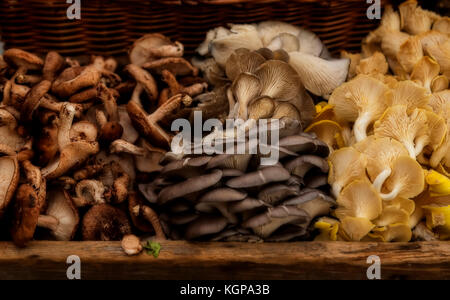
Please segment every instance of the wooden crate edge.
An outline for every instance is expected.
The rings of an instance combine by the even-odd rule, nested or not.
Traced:
[[[368,256],[377,255],[381,261],[382,279],[450,279],[450,242],[398,243],[387,244],[369,243],[345,243],[307,242],[276,244],[272,243],[257,244],[237,243],[193,243],[178,241],[161,242],[162,248],[159,258],[155,258],[144,253],[134,257],[128,257],[122,251],[119,242],[33,242],[27,248],[19,249],[10,243],[0,241],[0,279],[67,279],[66,272],[68,267],[67,258],[72,255],[80,256],[82,279],[161,279],[197,280],[202,279],[219,280],[310,279],[367,279]]]

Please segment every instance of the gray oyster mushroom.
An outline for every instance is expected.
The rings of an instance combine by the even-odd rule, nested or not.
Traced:
[[[178,157],[171,155],[153,181],[138,185],[143,195],[150,203],[157,204],[157,210],[161,212],[161,223],[166,235],[172,239],[179,239],[209,241],[235,241],[248,242],[304,240],[312,230],[311,225],[315,218],[328,215],[336,202],[328,193],[329,187],[326,180],[328,171],[327,156],[329,147],[312,135],[299,133],[284,137],[281,141],[286,149],[278,162],[273,165],[261,165],[263,156],[259,154],[219,154],[204,156],[189,155]],[[279,151],[281,147],[272,147],[272,151]]]

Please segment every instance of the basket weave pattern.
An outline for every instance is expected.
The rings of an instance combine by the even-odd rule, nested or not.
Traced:
[[[67,20],[66,11],[69,6],[65,0],[0,0],[0,23],[1,35],[7,48],[18,47],[43,53],[54,49],[66,55],[90,54],[117,55],[125,54],[128,46],[134,40],[147,33],[158,32],[184,43],[188,55],[194,54],[195,49],[203,40],[207,31],[212,28],[233,23],[254,23],[266,20],[279,20],[306,27],[317,33],[333,53],[343,50],[358,50],[363,37],[378,25],[378,20],[370,20],[365,16],[369,5],[363,0],[209,0],[96,0],[82,1],[82,20]],[[383,6],[391,0],[382,0]]]

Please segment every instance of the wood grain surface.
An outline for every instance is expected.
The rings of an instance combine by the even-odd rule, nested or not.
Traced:
[[[367,279],[367,258],[373,254],[381,258],[381,279],[450,279],[450,243],[438,242],[379,244],[375,243],[333,243],[311,242],[281,244],[269,243],[262,244],[232,243],[196,243],[167,241],[162,243],[161,253],[157,259],[144,253],[134,257],[125,256],[118,242],[33,242],[27,248],[19,249],[10,243],[0,243],[0,279],[66,279],[67,257],[75,254],[81,258],[81,279],[161,279],[196,280],[200,279],[217,280],[310,279]]]

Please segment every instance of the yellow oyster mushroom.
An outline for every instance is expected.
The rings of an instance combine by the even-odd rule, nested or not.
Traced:
[[[418,36],[410,36],[401,44],[396,56],[397,59],[400,64],[407,73],[411,73],[414,67],[420,60],[424,56],[421,40]]]
[[[384,208],[380,217],[373,221],[374,224],[378,226],[387,226],[393,224],[409,224],[409,220],[410,214],[407,213],[407,212],[400,208],[392,206],[388,206]]]
[[[418,35],[421,40],[422,45],[424,50],[431,45],[435,44],[435,43],[439,44],[444,42],[448,39],[447,35],[438,31],[436,31],[432,30],[422,34]]]
[[[313,120],[313,124],[314,123],[324,120],[330,120],[335,121],[335,114],[332,105],[326,104],[328,105],[318,108],[316,104],[316,111],[317,113]]]
[[[389,106],[400,105],[407,105],[407,111],[409,112],[416,108],[424,108],[428,107],[431,96],[425,88],[418,84],[409,80],[398,82],[392,90],[392,93],[388,99]]]
[[[328,102],[324,101],[323,101],[319,102],[319,103],[315,105],[317,115],[318,114],[321,112],[322,112],[323,109],[328,106]]]
[[[383,200],[392,200],[398,197],[408,198],[412,198],[420,194],[425,189],[425,183],[424,172],[420,165],[416,160],[406,156],[399,156],[392,165],[392,173],[386,180],[383,186],[382,192],[380,195]]]
[[[418,82],[429,91],[431,92],[431,85],[434,78],[439,75],[440,67],[438,63],[433,59],[425,55],[415,66],[411,74],[411,80]]]
[[[374,75],[375,74],[385,74],[388,72],[389,66],[387,62],[386,57],[380,52],[376,52],[371,56],[360,60],[360,61],[356,68],[356,74]]]
[[[442,117],[435,113],[431,111],[427,111],[423,110],[427,118],[427,122],[428,134],[429,138],[426,145],[430,147],[434,150],[433,151],[440,147],[444,141],[444,140],[447,135],[448,128],[447,127],[446,120]]]
[[[445,168],[449,170],[450,170],[450,134],[447,130],[447,135],[444,140],[440,147],[433,152],[432,155],[430,159],[430,163],[431,167],[435,168],[441,165]],[[450,128],[448,125],[446,126]]]
[[[426,181],[429,186],[430,194],[433,197],[450,195],[450,178],[433,170],[432,170],[428,172],[427,173],[425,177]]]
[[[447,76],[443,75],[439,75],[432,80],[431,85],[431,89],[433,93],[435,93],[443,91],[448,89],[449,85],[449,79]]]
[[[377,219],[382,214],[382,201],[378,193],[368,180],[355,180],[342,190],[337,200],[339,206],[335,211],[336,216],[342,221],[345,217],[350,217],[363,218],[369,220]]]
[[[383,201],[383,204],[384,208],[390,207],[394,207],[398,209],[400,209],[404,211],[410,216],[415,212],[416,208],[416,204],[414,200],[399,197],[393,200],[387,201]]]
[[[444,118],[437,114],[431,111],[423,110],[427,117],[427,135],[423,138],[419,138],[416,142],[416,149],[424,149],[417,158],[418,161],[423,164],[428,166],[431,164],[429,157],[433,157],[434,152],[438,153],[433,158],[439,157],[437,155],[445,149],[448,149],[446,141],[448,134],[448,127]],[[435,163],[439,163],[434,161],[433,161]]]
[[[356,78],[336,88],[330,98],[329,103],[334,106],[335,114],[339,121],[354,122],[354,132],[357,143],[367,137],[367,128],[376,120],[380,118],[387,107],[386,98],[386,94],[391,91],[383,82],[366,75],[358,75]]]
[[[447,38],[447,40],[440,43],[436,41],[432,42],[425,47],[425,52],[436,61],[440,66],[440,70],[442,73],[450,71],[450,39]]]
[[[439,239],[446,240],[450,239],[450,206],[445,206],[441,207],[436,205],[430,205],[426,206],[422,206],[425,212],[426,220],[427,227],[435,232],[439,235]]]
[[[427,127],[427,117],[424,111],[420,109],[415,109],[409,114],[408,114],[406,105],[396,105],[387,109],[380,119],[374,123],[374,135],[379,138],[384,137],[389,137],[395,139],[403,144],[408,151],[410,157],[415,159],[422,151],[425,143],[421,141],[429,138],[427,135],[428,132]]]
[[[447,130],[447,134],[439,148],[434,151],[430,159],[430,164],[433,168],[437,168],[441,164],[446,168],[450,168],[450,90],[446,90],[438,93],[433,94],[430,100],[430,105],[435,113],[436,113],[443,117],[446,121]]]
[[[450,177],[450,172],[449,172],[450,170],[446,170],[446,168],[441,164],[440,163],[436,169],[436,171],[440,173],[446,175],[444,176]]]
[[[366,176],[365,171],[367,163],[366,157],[358,151],[351,147],[346,147],[333,152],[330,156],[329,159],[330,170],[329,173],[328,181],[332,188],[332,192],[335,197],[338,197],[344,187],[349,183],[355,180],[362,179]]]
[[[346,217],[341,221],[341,225],[340,227],[346,237],[351,241],[361,241],[364,237],[368,235],[375,226],[369,219],[363,218],[350,217]]]
[[[450,196],[431,197],[429,189],[425,191],[415,198],[414,199],[416,204],[414,213],[411,215],[410,222],[410,227],[413,228],[424,218],[424,211],[423,206],[431,205],[444,206],[450,206]]]
[[[386,137],[378,138],[371,136],[361,142],[354,145],[353,147],[367,156],[367,165],[366,167],[369,177],[377,191],[380,192],[385,181],[392,173],[392,165],[397,158],[401,156],[407,156],[408,152],[402,144],[394,139]]]
[[[320,234],[315,238],[315,241],[337,241],[338,239],[338,233],[340,225],[339,221],[328,217],[322,217],[324,218],[320,218],[314,225],[314,229],[315,228],[320,230]]]
[[[368,41],[373,40],[373,32],[370,32],[368,36],[362,41],[361,49],[361,53],[362,57],[368,57],[372,55],[376,52],[382,52],[381,45],[379,42],[370,42]]]
[[[351,79],[355,77],[357,74],[357,68],[360,63],[362,56],[360,53],[353,54],[346,51],[341,51],[341,58],[346,58],[350,60],[349,70],[347,79]]]
[[[406,33],[398,31],[391,31],[385,33],[382,38],[381,47],[384,54],[388,57],[396,58],[400,51],[402,45],[406,42],[407,42],[410,36]]]
[[[368,236],[375,240],[382,242],[409,242],[412,237],[412,233],[411,229],[408,225],[399,223],[401,224],[392,224],[381,228],[376,230],[375,229],[373,233],[369,233]]]
[[[440,32],[444,34],[450,35],[450,17],[442,17],[438,20],[434,22],[432,30]]]
[[[444,117],[448,122],[450,118],[450,90],[444,90],[446,91],[436,92],[438,93],[433,93],[430,99],[429,104],[435,113],[439,114]]]
[[[379,73],[377,74],[370,75],[373,77],[386,84],[390,89],[394,89],[397,85],[399,81],[398,82],[397,78],[391,75],[387,75]]]
[[[406,80],[410,79],[410,74],[405,71],[404,69],[395,57],[387,56],[387,60],[390,67],[390,68],[395,76],[400,80]]]
[[[416,0],[408,0],[399,5],[400,16],[401,20],[401,29],[413,35],[421,34],[430,30],[434,20],[438,18],[437,15],[429,11],[422,9],[418,4]]]
[[[341,126],[337,123],[333,121],[329,120],[323,120],[312,124],[305,130],[306,134],[312,132],[316,134],[318,138],[326,143],[330,149],[331,152],[333,152],[335,148],[339,146],[338,139],[342,140],[342,130]]]
[[[375,45],[381,42],[383,35],[387,32],[399,32],[401,28],[400,16],[398,12],[394,10],[391,5],[386,5],[379,27],[375,30],[369,33],[363,42],[363,46],[366,45],[370,48]],[[372,54],[364,56],[367,57]],[[370,53],[372,52],[367,52]]]

